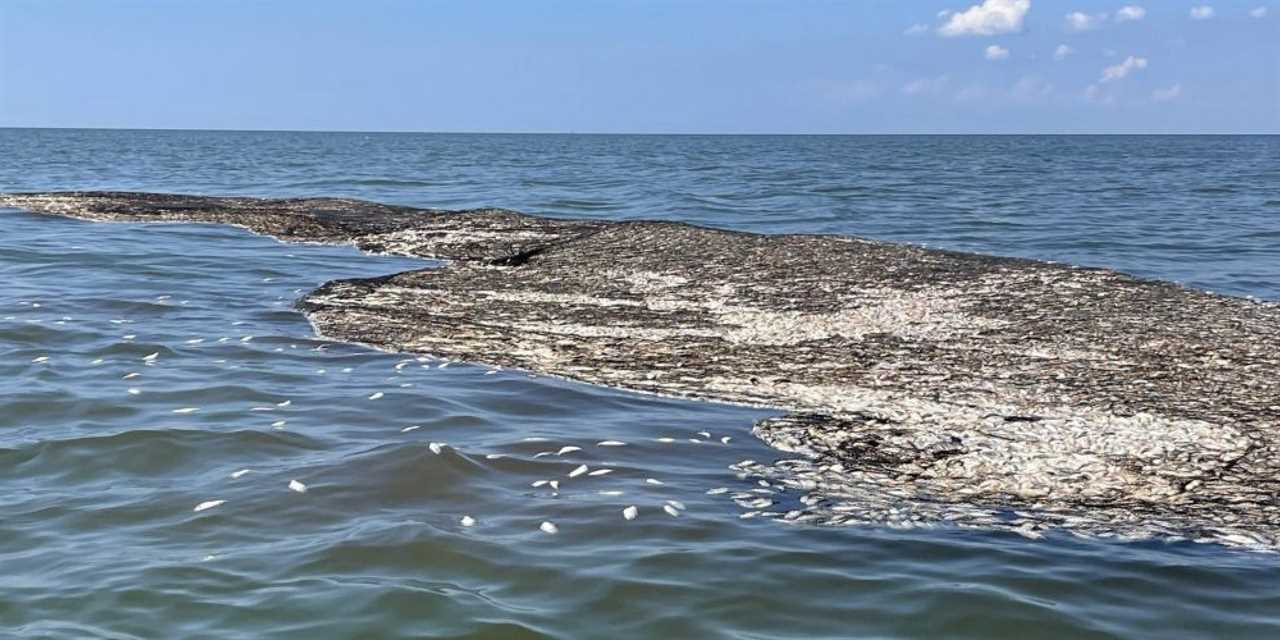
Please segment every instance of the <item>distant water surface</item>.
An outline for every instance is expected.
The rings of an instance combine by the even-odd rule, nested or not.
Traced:
[[[801,493],[762,485],[728,467],[742,460],[780,458],[748,433],[765,411],[653,398],[481,367],[381,353],[318,339],[291,304],[325,279],[368,276],[429,266],[421,261],[360,255],[350,248],[287,245],[221,225],[96,224],[0,209],[0,636],[24,638],[420,638],[939,638],[1280,638],[1280,557],[1183,542],[1078,539],[1062,533],[1031,541],[1006,533],[948,529],[821,528],[751,517],[715,488],[769,495],[785,513]],[[434,207],[504,206],[533,213],[610,218],[663,218],[765,232],[838,232],[952,248],[1109,266],[1236,295],[1280,298],[1280,139],[1264,137],[847,137],[560,136],[0,130],[0,190],[109,189],[282,196],[335,195]]]

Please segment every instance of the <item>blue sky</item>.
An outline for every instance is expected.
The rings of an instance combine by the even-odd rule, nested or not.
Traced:
[[[436,131],[891,133],[902,132],[1280,132],[1280,0],[1237,2],[1047,0],[843,1],[792,0],[431,2],[382,0],[285,2],[153,0],[0,0],[0,126]]]

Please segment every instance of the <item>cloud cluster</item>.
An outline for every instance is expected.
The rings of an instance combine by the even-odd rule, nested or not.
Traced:
[[[1031,6],[1031,0],[983,0],[982,4],[972,6],[964,11],[948,14],[947,22],[937,29],[940,35],[949,37],[964,36],[989,36],[1022,31],[1024,19]]]
[[[1092,30],[1101,27],[1111,19],[1116,23],[1120,23],[1140,21],[1146,17],[1146,9],[1136,5],[1126,5],[1115,12],[1114,15],[1104,12],[1092,14],[1076,11],[1066,14],[1065,19],[1067,30],[1076,32]]]
[[[1189,14],[1192,19],[1199,20],[1206,20],[1211,18],[1215,15],[1215,11],[1213,7],[1208,5],[1201,5],[1191,9]]]
[[[1115,17],[1116,22],[1138,21],[1143,19],[1146,14],[1145,8],[1138,6],[1130,5],[1123,7],[1116,12]]]
[[[1268,8],[1265,6],[1259,6],[1249,11],[1249,15],[1254,18],[1263,18],[1267,16],[1268,12]]]
[[[984,55],[987,60],[994,61],[998,61],[1007,59],[1010,53],[1008,49],[997,45],[990,45],[984,50]]]
[[[1077,11],[1067,14],[1065,17],[1067,29],[1071,31],[1085,31],[1095,29],[1099,27],[1106,21],[1108,16],[1106,13],[1092,14],[1087,14]]]
[[[1065,44],[1061,44],[1054,50],[1053,57],[1054,61],[1059,61],[1063,60],[1075,52],[1073,48]]]
[[[1144,69],[1148,66],[1148,60],[1143,57],[1137,57],[1130,55],[1121,63],[1104,68],[1100,82],[1109,82],[1122,79],[1136,71]]]

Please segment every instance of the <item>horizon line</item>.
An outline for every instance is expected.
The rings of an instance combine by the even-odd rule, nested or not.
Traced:
[[[514,131],[440,130],[353,129],[196,128],[190,127],[95,127],[2,125],[0,130],[119,131],[172,132],[279,133],[399,134],[434,135],[552,135],[575,136],[692,136],[715,137],[771,136],[775,137],[864,136],[1035,136],[1039,135],[1076,136],[1278,136],[1280,131],[1262,132],[1206,131],[1201,132],[1169,131],[1062,131],[969,132],[945,131],[831,132],[685,132],[677,131],[663,132],[591,131]]]

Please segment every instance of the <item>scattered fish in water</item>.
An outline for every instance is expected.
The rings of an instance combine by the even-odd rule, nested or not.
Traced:
[[[591,471],[588,475],[591,476],[601,476],[609,474],[613,472],[614,469],[604,468]]]
[[[144,362],[153,362],[158,359],[160,352],[154,352],[147,355],[142,358]]]
[[[202,502],[196,505],[193,510],[194,512],[198,512],[217,507],[225,503],[227,501],[219,499],[220,500],[213,500]]]
[[[193,413],[199,411],[199,407],[187,407],[183,408],[175,409],[172,412],[176,414],[188,414]]]
[[[637,507],[633,506],[629,506],[624,508],[622,512],[624,519],[629,521],[633,520],[637,517],[638,513]]]
[[[367,397],[370,400],[377,400],[382,398],[385,394],[382,392],[376,392]]]
[[[705,438],[709,439],[711,438],[711,434],[709,432],[705,431],[700,431],[696,434],[702,436]]]
[[[706,491],[706,495],[719,495],[727,493],[730,489],[723,487],[715,488]]]
[[[430,442],[428,446],[433,453],[437,455],[441,454],[443,450],[444,443],[436,442]]]
[[[196,338],[198,339],[193,339],[185,341],[185,344],[191,345],[200,344],[206,341],[202,338]]]
[[[588,466],[584,464],[577,467],[568,473],[568,478],[574,478],[584,474],[588,472]]]
[[[406,433],[414,431],[420,429],[420,425],[414,425],[406,427],[402,428],[400,433]]]
[[[677,517],[681,514],[677,509],[672,506],[668,504],[663,504],[663,510],[667,513],[673,517]]]
[[[682,511],[687,509],[684,503],[676,500],[667,500],[665,503],[677,509]]]
[[[272,423],[271,427],[278,429],[283,428],[288,422],[284,420],[279,420]]]
[[[464,515],[460,520],[461,526],[466,527],[470,527],[476,525],[476,520],[468,515]]]
[[[295,479],[290,481],[288,485],[288,488],[293,491],[299,493],[303,493],[307,492],[308,488],[305,484]]]
[[[652,485],[664,485],[665,483],[659,480],[652,478],[646,478],[645,482]]]
[[[293,401],[289,400],[288,400],[277,403],[276,402],[276,406],[281,407],[286,407],[291,405]]]
[[[612,497],[624,495],[624,492],[619,490],[602,490],[597,492],[598,495],[605,496],[610,496]]]
[[[141,390],[137,388],[130,388],[126,391],[130,395],[137,395],[141,394]]]
[[[233,472],[228,476],[233,479],[237,479],[249,473],[252,473],[250,469],[245,468]]]
[[[563,446],[557,453],[557,455],[565,455],[563,454],[579,451],[581,451],[581,448],[576,446]]]
[[[122,377],[122,379],[132,379],[137,377],[141,375],[141,374],[136,372],[132,372]]]
[[[102,358],[98,358],[90,362],[91,365],[96,365],[103,364],[106,360]]]
[[[554,534],[558,532],[558,527],[553,523],[549,521],[545,521],[540,524],[540,530],[546,533],[550,534]]]
[[[246,335],[240,339],[240,342],[245,343],[250,342],[255,337],[251,335]]]
[[[534,481],[531,485],[532,487],[537,488],[548,484],[548,480],[542,479],[544,480],[540,480]]]
[[[44,363],[49,361],[49,356],[41,356],[33,359],[31,363]]]
[[[559,489],[559,481],[557,480],[550,480],[548,483],[551,488],[556,491],[560,490]]]
[[[617,447],[624,446],[627,444],[625,442],[613,440],[606,440],[597,443],[597,446],[604,447]]]
[[[493,453],[491,454],[485,454],[485,458],[489,460],[495,460],[500,459],[506,457],[505,454],[497,453]]]
[[[732,438],[729,436],[723,436],[720,440],[722,444],[728,445]]]
[[[671,443],[675,442],[674,438],[666,437],[661,437],[656,439],[657,442],[666,443]]]

